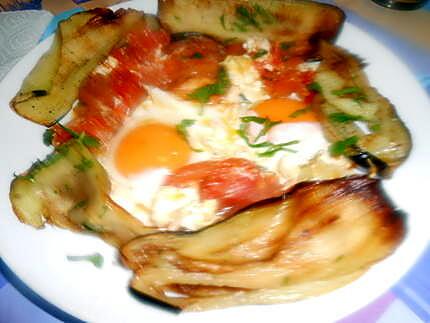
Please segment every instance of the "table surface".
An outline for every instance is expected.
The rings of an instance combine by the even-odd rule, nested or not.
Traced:
[[[430,2],[420,10],[410,11],[396,11],[380,7],[368,0],[338,0],[325,2],[335,3],[347,12],[348,21],[374,36],[379,41],[389,48],[406,63],[430,96]],[[364,308],[341,320],[340,323],[356,323],[377,322],[381,323],[398,322],[430,322],[430,255],[430,245],[412,269],[389,291]],[[80,322],[44,300],[34,293],[20,281],[0,258],[0,323],[49,323],[65,321]],[[46,9],[55,15],[52,22],[47,26],[43,35],[48,36],[55,28],[55,23],[59,17],[65,17],[77,10],[120,2],[113,0],[76,0],[52,1],[46,0],[20,1],[0,0],[0,11],[22,9]]]

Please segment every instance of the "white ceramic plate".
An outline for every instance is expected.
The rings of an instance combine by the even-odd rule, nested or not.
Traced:
[[[428,130],[430,123],[430,104],[427,96],[406,66],[392,53],[367,34],[347,22],[338,40],[338,44],[363,57],[369,65],[366,70],[373,85],[392,101],[412,133],[414,148],[408,161],[396,171],[394,178],[385,182],[387,192],[396,205],[408,213],[408,233],[402,244],[391,257],[376,265],[360,279],[345,287],[323,296],[291,304],[263,306],[250,306],[198,313],[176,315],[136,300],[129,294],[127,288],[131,273],[119,265],[115,250],[100,240],[92,237],[50,227],[40,230],[21,224],[12,212],[8,198],[9,186],[15,172],[19,173],[27,169],[36,158],[44,158],[49,149],[42,144],[43,128],[19,117],[8,107],[8,103],[19,88],[22,81],[40,56],[49,46],[51,39],[43,42],[27,55],[6,77],[0,84],[0,126],[1,130],[0,151],[0,255],[10,269],[38,294],[68,313],[86,321],[97,322],[223,322],[235,320],[248,323],[265,321],[278,322],[324,322],[339,319],[367,304],[389,288],[412,266],[427,243],[430,220],[427,210],[428,193],[420,187],[430,181],[429,165],[430,149]],[[68,262],[65,256],[87,254],[99,251],[105,257],[105,264],[101,270],[85,262]],[[124,7],[134,7],[150,12],[156,12],[156,0],[126,3]]]

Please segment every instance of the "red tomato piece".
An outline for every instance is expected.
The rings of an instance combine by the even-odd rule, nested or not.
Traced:
[[[174,88],[193,79],[196,80],[204,80],[207,82],[215,81],[219,70],[219,64],[226,56],[225,50],[223,45],[212,39],[204,36],[191,36],[184,39],[173,42],[169,45],[166,52],[169,57],[171,64],[175,66],[175,71],[173,76],[172,74]]]
[[[104,144],[109,141],[122,124],[124,120],[145,97],[147,93],[144,85],[152,85],[162,88],[167,88],[172,81],[172,72],[163,56],[163,51],[170,41],[170,35],[163,29],[152,30],[142,22],[127,34],[121,46],[112,50],[107,60],[102,63],[107,72],[101,73],[97,69],[91,73],[79,90],[79,106],[74,110],[75,116],[67,126],[78,133],[84,132],[99,139]],[[71,138],[61,127],[54,127],[55,134],[54,143],[60,144]]]
[[[187,165],[179,169],[169,176],[165,184],[180,187],[188,186],[193,184],[197,184],[199,188],[201,199],[205,200],[210,199],[216,199],[218,202],[218,214],[227,217],[248,206],[259,201],[282,195],[282,187],[274,174],[263,171],[253,162],[249,160],[241,158],[229,158],[229,159],[213,161],[205,161]]]

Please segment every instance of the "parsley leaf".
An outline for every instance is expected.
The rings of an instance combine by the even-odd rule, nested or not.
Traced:
[[[244,6],[240,5],[241,6],[236,7],[236,10],[235,14],[239,21],[237,24],[240,26],[242,26],[244,30],[240,30],[242,31],[246,31],[246,27],[249,26],[254,26],[257,30],[262,31],[260,24],[259,24],[255,18],[255,13],[251,12],[249,9]]]
[[[75,168],[80,171],[83,172],[93,167],[93,161],[84,157],[81,160],[80,164],[74,165],[74,169]]]
[[[349,137],[344,140],[338,141],[334,143],[330,146],[330,151],[331,155],[336,156],[342,155],[345,154],[347,149],[352,146],[356,145],[359,139],[357,136],[351,136],[353,137]]]
[[[306,106],[305,108],[299,109],[293,112],[288,116],[291,118],[296,118],[303,114],[310,112],[312,110],[311,106]]]
[[[183,119],[176,127],[177,132],[185,138],[189,137],[188,136],[187,128],[191,126],[195,123],[195,120],[191,119]]]
[[[47,146],[53,145],[52,144],[54,132],[52,129],[46,129],[44,133],[43,134],[43,143]]]
[[[321,93],[322,92],[322,88],[320,84],[317,82],[314,82],[310,83],[307,87],[308,89],[318,93]]]
[[[100,143],[98,139],[94,137],[88,135],[83,132],[82,133],[78,133],[69,128],[65,127],[65,126],[58,123],[59,126],[64,130],[69,133],[72,137],[76,139],[84,145],[90,148],[96,148],[100,146]]]
[[[267,54],[268,52],[267,50],[263,49],[259,49],[257,52],[252,55],[253,60],[254,59],[257,59]]]
[[[285,147],[288,146],[295,144],[298,144],[299,142],[298,140],[294,140],[289,142],[278,144],[273,144],[265,151],[261,153],[258,153],[258,156],[263,157],[270,157],[274,155],[279,151],[284,150],[282,151],[296,152],[296,151]]]
[[[300,142],[296,140],[285,143],[275,144],[267,141],[256,143],[261,136],[265,135],[271,127],[278,124],[281,122],[274,122],[268,119],[254,116],[247,116],[241,118],[242,123],[238,131],[238,135],[244,140],[249,147],[256,148],[262,148],[266,147],[266,150],[257,154],[258,156],[263,157],[270,157],[282,150],[285,151],[295,152],[295,151],[286,147]],[[247,127],[249,122],[254,122],[263,125],[263,128],[254,140],[254,143],[251,143],[247,135]]]
[[[198,101],[202,103],[207,103],[210,99],[211,96],[216,95],[221,95],[225,93],[227,88],[230,86],[230,81],[227,74],[226,70],[222,67],[219,72],[217,78],[217,82],[213,84],[206,85],[197,89],[188,95],[188,97],[194,100]]]
[[[253,7],[256,13],[256,14],[260,16],[263,23],[268,24],[272,24],[276,22],[277,20],[275,16],[265,8],[258,4],[254,4],[254,6]]]
[[[358,87],[348,87],[341,89],[337,90],[333,90],[332,93],[333,94],[339,96],[343,96],[349,94],[357,94],[357,93],[361,94],[362,92],[362,90]]]
[[[196,59],[202,59],[203,57],[203,55],[199,52],[195,52],[191,57],[191,58]]]
[[[241,117],[241,121],[246,123],[253,122],[260,124],[261,124],[265,123],[268,119],[260,117],[252,116],[244,116],[246,117]]]
[[[364,120],[364,118],[360,116],[356,115],[346,114],[348,113],[337,112],[339,113],[332,113],[328,115],[329,120],[333,122],[344,123],[353,121],[357,121]]]
[[[94,253],[94,254],[78,256],[67,256],[67,260],[72,261],[88,261],[92,263],[95,267],[100,268],[103,266],[104,259],[102,255],[99,253]]]
[[[225,16],[224,14],[220,16],[220,22],[224,30],[227,30],[225,20]]]

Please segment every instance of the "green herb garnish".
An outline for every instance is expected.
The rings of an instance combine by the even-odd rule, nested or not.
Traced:
[[[81,172],[83,172],[93,167],[93,161],[84,157],[83,156],[80,163],[76,165],[74,165],[74,169],[75,168]]]
[[[191,126],[195,123],[195,120],[191,119],[183,119],[176,127],[177,132],[181,135],[186,139],[188,137],[188,133],[187,128]]]
[[[344,123],[354,121],[361,121],[365,119],[362,116],[352,115],[345,113],[339,112],[337,113],[332,113],[328,115],[329,120],[333,122]]]
[[[78,133],[69,128],[65,127],[65,126],[58,123],[58,124],[61,128],[67,132],[74,138],[87,147],[92,148],[96,148],[100,146],[100,143],[98,139],[94,137],[88,135],[83,132],[82,133]]]
[[[242,93],[240,93],[239,96],[241,100],[241,103],[245,103],[249,104],[252,102]]]
[[[306,87],[310,90],[315,92],[320,93],[322,92],[322,88],[320,84],[317,82],[313,82],[311,83]]]
[[[293,144],[297,144],[300,142],[298,140],[294,140],[292,141],[280,144],[273,144],[265,151],[261,153],[258,153],[258,156],[263,157],[270,157],[277,153],[279,151],[284,151],[295,152],[297,151],[287,148],[286,147],[286,146],[295,145]]]
[[[225,22],[225,16],[224,14],[220,16],[220,22],[224,30],[227,30]]]
[[[381,125],[379,124],[374,124],[372,125],[368,128],[374,132],[376,132],[380,130],[381,129]]]
[[[236,9],[235,14],[238,20],[238,21],[234,23],[235,27],[240,31],[245,32],[247,31],[247,27],[252,26],[256,28],[257,30],[262,31],[261,25],[257,22],[256,18],[255,13],[250,11],[249,9],[244,6],[239,5],[241,6],[236,7]]]
[[[295,118],[299,117],[299,116],[309,112],[313,109],[312,108],[311,106],[306,106],[305,108],[299,109],[293,112],[288,116],[291,118]]]
[[[330,151],[331,155],[335,156],[339,156],[345,154],[347,149],[352,146],[356,145],[359,139],[357,136],[354,136],[347,138],[344,140],[338,141],[334,143],[330,146]]]
[[[288,50],[290,48],[294,45],[294,42],[281,42],[279,46],[280,46],[280,49],[284,50]]]
[[[361,88],[355,86],[353,87],[346,87],[342,89],[332,91],[332,94],[342,97],[346,95],[352,95],[352,99],[356,102],[359,103],[362,101],[367,99],[367,97],[363,92]]]
[[[295,151],[286,147],[300,142],[296,140],[292,141],[286,143],[276,144],[266,141],[259,143],[256,142],[264,135],[275,125],[279,124],[281,122],[273,122],[268,119],[254,116],[247,116],[241,118],[242,123],[238,131],[238,135],[245,141],[247,145],[253,148],[266,148],[268,149],[257,154],[258,156],[263,157],[270,157],[280,151],[286,151],[295,152]],[[255,138],[253,143],[251,143],[247,135],[247,128],[249,122],[254,122],[263,125],[263,128],[260,132]]]
[[[202,59],[203,57],[203,55],[199,52],[195,52],[191,57],[191,58],[196,59]]]
[[[46,129],[44,133],[43,134],[43,143],[47,146],[53,145],[52,144],[54,133],[55,132],[51,129]]]
[[[219,72],[217,78],[217,82],[213,84],[206,85],[197,89],[187,96],[192,99],[198,101],[202,103],[207,103],[210,99],[211,96],[216,95],[221,95],[225,93],[227,88],[230,86],[230,83],[226,70],[222,67]]]
[[[267,54],[268,52],[267,50],[263,49],[259,49],[257,52],[252,55],[253,60],[254,59],[257,59]]]
[[[338,96],[342,96],[350,94],[357,94],[357,93],[361,94],[362,92],[362,90],[358,87],[348,87],[341,89],[337,90],[333,90],[332,93],[333,94]]]
[[[95,267],[100,268],[103,266],[104,259],[102,255],[99,253],[95,253],[90,255],[76,256],[67,256],[67,260],[72,261],[88,261],[92,263]]]
[[[261,6],[258,4],[254,4],[253,7],[256,13],[260,16],[263,23],[268,24],[272,24],[276,22],[277,21],[276,17],[265,8]]]
[[[77,209],[85,207],[88,203],[88,200],[84,199],[85,200],[82,200],[75,204],[72,209]]]

